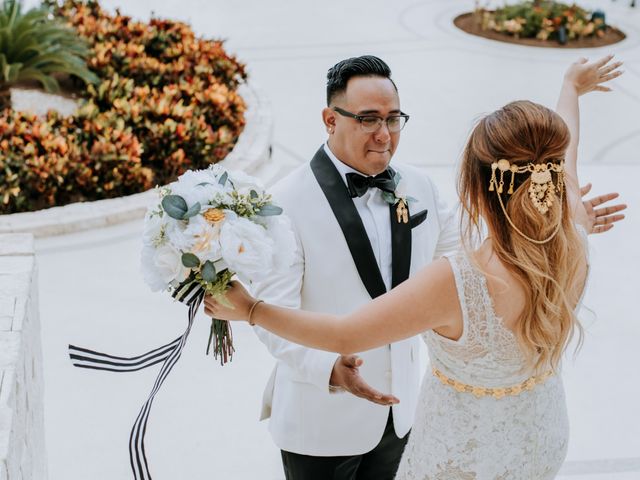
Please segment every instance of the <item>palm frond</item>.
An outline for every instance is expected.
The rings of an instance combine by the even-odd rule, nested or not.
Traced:
[[[46,8],[34,8],[23,14],[19,0],[4,0],[0,9],[0,84],[4,89],[15,83],[27,80],[39,81],[47,91],[59,91],[59,84],[52,74],[65,74],[77,77],[86,83],[97,83],[99,78],[86,66],[86,59],[90,52],[88,45],[74,30],[65,25],[58,18],[51,18]]]
[[[24,69],[20,71],[20,79],[24,81],[25,80],[35,80],[40,82],[45,90],[50,93],[57,93],[60,91],[60,87],[58,81],[52,76],[37,69]]]

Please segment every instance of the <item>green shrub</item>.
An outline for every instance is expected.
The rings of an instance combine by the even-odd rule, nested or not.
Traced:
[[[88,42],[90,53],[87,60],[88,67],[100,79],[96,85],[89,84],[82,93],[84,99],[74,117],[65,118],[52,113],[43,119],[9,109],[0,112],[0,214],[34,210],[72,202],[115,197],[140,192],[159,184],[166,184],[188,169],[199,169],[221,160],[231,151],[244,127],[245,102],[236,92],[238,85],[246,79],[245,67],[225,52],[221,41],[198,39],[186,24],[153,18],[149,23],[136,22],[121,14],[109,15],[94,1],[65,0],[62,5],[50,0],[46,3],[53,14]]]

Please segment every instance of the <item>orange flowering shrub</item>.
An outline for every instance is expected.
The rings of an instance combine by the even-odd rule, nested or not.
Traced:
[[[87,65],[101,80],[100,84],[86,86],[85,97],[75,115],[66,119],[50,112],[46,119],[8,109],[0,112],[0,214],[34,210],[72,202],[114,197],[140,192],[159,184],[168,183],[188,169],[198,169],[221,160],[231,151],[244,126],[245,103],[235,90],[246,78],[244,66],[225,52],[221,41],[198,39],[187,24],[153,18],[149,23],[137,22],[118,13],[114,16],[102,10],[96,1],[66,0],[61,4],[48,0],[47,4],[56,16],[63,18],[89,42],[92,52]]]
[[[493,11],[478,7],[475,12],[481,19],[483,30],[491,30],[513,36],[525,38],[537,38],[541,40],[559,40],[561,29],[568,40],[584,37],[597,36],[602,37],[605,32],[606,25],[602,18],[575,4],[568,4],[552,1],[524,1],[514,4],[506,5]]]
[[[52,111],[44,118],[39,118],[34,115],[5,109],[0,116],[0,168],[1,194],[0,201],[3,213],[33,210],[96,198],[107,198],[150,188],[154,185],[154,173],[150,168],[143,166],[141,159],[142,148],[138,140],[129,129],[108,128],[106,132],[97,135],[91,122],[83,122],[71,117],[61,117]]]

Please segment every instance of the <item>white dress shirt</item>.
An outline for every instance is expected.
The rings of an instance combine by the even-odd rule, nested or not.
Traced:
[[[391,290],[392,282],[392,253],[391,224],[389,203],[383,200],[381,189],[371,188],[361,197],[356,197],[352,199],[363,223],[377,262],[378,267],[387,290]],[[334,155],[327,143],[324,143],[324,150],[337,169],[347,186],[346,174],[352,172],[367,176],[344,163]]]

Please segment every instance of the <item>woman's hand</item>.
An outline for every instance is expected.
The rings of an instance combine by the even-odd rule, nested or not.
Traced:
[[[225,295],[226,301],[232,306],[227,306],[216,300],[213,296],[207,295],[204,300],[206,314],[216,319],[232,321],[237,320],[248,320],[250,310],[256,301],[239,282],[233,281],[230,286]]]
[[[626,204],[609,205],[609,202],[619,197],[618,192],[614,192],[587,199],[582,201],[587,215],[587,233],[592,234],[597,234],[606,232],[613,228],[615,223],[624,219],[626,215],[617,213],[627,208]],[[585,195],[589,193],[592,187],[591,183],[580,188],[580,194],[584,200]],[[606,204],[608,206],[599,207]]]
[[[592,91],[610,92],[611,88],[601,85],[622,75],[623,71],[617,69],[624,63],[620,61],[612,63],[613,55],[609,55],[597,61],[589,63],[586,58],[581,58],[571,65],[566,72],[564,78],[565,83],[568,83],[574,87],[579,96]]]

